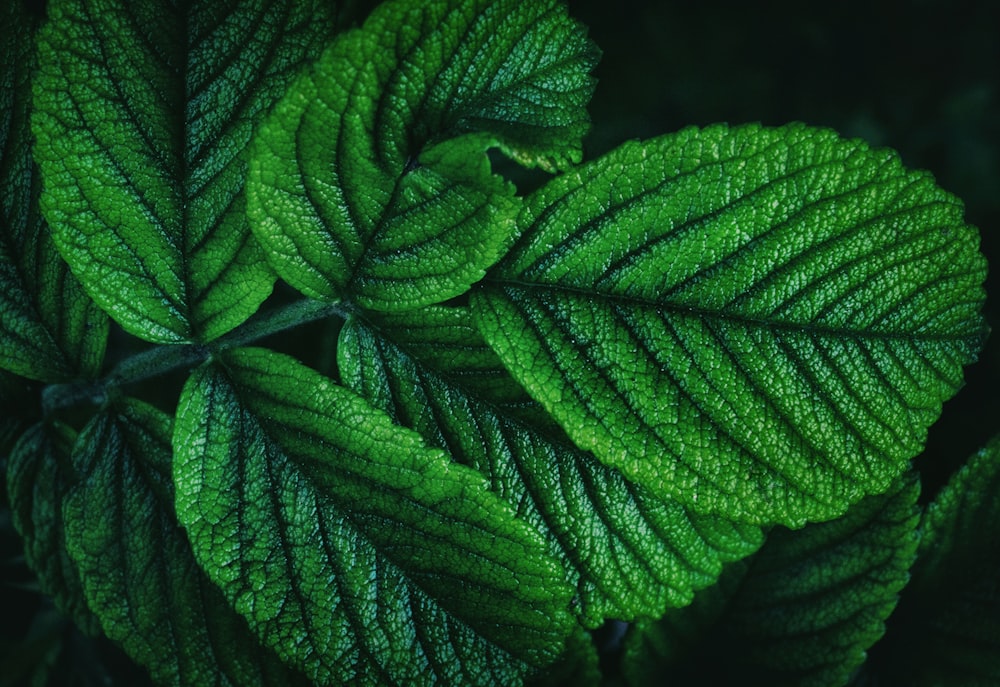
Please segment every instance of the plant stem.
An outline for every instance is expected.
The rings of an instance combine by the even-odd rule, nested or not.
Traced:
[[[339,303],[327,303],[309,299],[304,299],[255,316],[233,331],[208,344],[163,345],[144,351],[122,361],[102,380],[78,382],[47,386],[43,392],[43,406],[46,412],[69,407],[82,403],[100,404],[106,400],[108,390],[141,381],[176,369],[193,367],[226,350],[246,345],[282,331],[317,320],[333,316],[348,317],[350,311]]]

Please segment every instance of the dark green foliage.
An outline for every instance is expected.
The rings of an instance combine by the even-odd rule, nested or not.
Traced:
[[[960,201],[889,151],[806,124],[693,127],[626,144],[585,162],[584,143],[600,50],[560,0],[388,0],[366,13],[355,2],[53,0],[39,14],[14,1],[3,9],[0,157],[0,459],[5,481],[3,513],[19,536],[35,584],[80,631],[44,608],[19,636],[29,651],[4,650],[1,679],[47,679],[80,647],[117,645],[159,685],[474,685],[746,682],[789,685],[988,684],[997,679],[997,446],[990,444],[921,512],[915,457],[983,345],[986,263]],[[82,681],[100,681],[108,655],[103,647],[78,667]]]

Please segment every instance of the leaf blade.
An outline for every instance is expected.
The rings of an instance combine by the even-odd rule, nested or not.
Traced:
[[[929,176],[903,170],[895,156],[817,129],[715,126],[630,145],[582,170],[555,180],[532,197],[521,218],[526,231],[473,300],[484,334],[522,384],[556,417],[577,443],[625,470],[628,476],[691,506],[757,522],[801,523],[836,516],[850,503],[886,487],[923,444],[926,428],[961,383],[961,368],[977,354],[985,331],[980,309],[985,268],[975,230],[963,224],[959,201],[934,186]]]
[[[596,57],[579,28],[557,3],[402,1],[381,4],[361,29],[340,36],[308,73],[303,74],[260,129],[251,163],[249,201],[254,230],[281,277],[310,297],[333,301],[349,297],[368,309],[397,310],[441,301],[464,292],[498,257],[501,244],[508,239],[518,204],[508,183],[490,172],[486,149],[498,146],[522,161],[559,166],[579,157],[580,138],[587,128],[584,106],[593,85],[587,74]],[[526,97],[525,90],[535,93],[535,102]]]
[[[220,592],[196,566],[191,549],[174,516],[174,492],[170,477],[170,417],[137,400],[123,399],[91,419],[79,436],[71,456],[81,479],[64,500],[63,517],[69,552],[81,574],[87,599],[109,638],[119,642],[134,661],[146,667],[158,685],[224,684],[243,685],[308,685],[304,677],[284,667],[274,654],[257,643],[242,617],[234,612]]]
[[[4,25],[8,27],[0,41],[0,62],[3,66],[0,88],[0,186],[4,199],[0,221],[0,340],[4,353],[0,363],[2,367],[19,375],[42,381],[52,382],[96,375],[102,362],[108,327],[107,319],[85,294],[58,254],[39,209],[40,177],[31,155],[29,117],[31,97],[30,76],[37,62],[33,47],[36,26],[22,3],[9,3],[4,6]]]
[[[257,631],[284,658],[320,682],[360,680],[421,684],[439,681],[503,682],[524,674],[528,664],[551,660],[568,631],[568,591],[539,539],[484,489],[477,475],[446,463],[413,434],[396,427],[356,396],[288,358],[265,350],[241,349],[226,356],[225,369],[209,366],[196,372],[185,389],[174,437],[179,513],[201,563]]]
[[[205,2],[180,10],[164,8],[154,1],[135,3],[68,0],[51,4],[51,20],[40,35],[40,72],[35,84],[36,153],[47,188],[42,210],[54,229],[57,246],[93,298],[133,335],[160,343],[214,339],[247,319],[270,293],[274,278],[244,219],[245,150],[254,118],[276,100],[297,65],[329,34],[333,20],[325,5],[256,0],[223,5]]]

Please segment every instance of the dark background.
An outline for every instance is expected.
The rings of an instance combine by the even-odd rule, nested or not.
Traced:
[[[822,3],[662,2],[570,0],[570,12],[590,27],[590,35],[605,53],[596,73],[599,83],[592,105],[593,129],[585,144],[590,159],[628,139],[652,137],[694,124],[758,122],[775,126],[794,120],[824,126],[898,150],[907,165],[932,171],[941,186],[966,201],[967,220],[981,229],[983,251],[992,265],[1000,264],[1000,3],[917,0],[910,2],[855,1]],[[19,561],[19,543],[8,522],[0,523],[0,560],[2,564],[0,659],[51,665],[50,685],[144,684],[146,675],[109,643],[82,638],[34,589],[31,574]],[[924,477],[924,500],[928,500],[954,470],[1000,428],[1000,333],[990,338],[977,364],[966,369],[967,386],[945,406],[941,420],[931,429],[927,449],[916,461]],[[999,327],[996,278],[990,274],[986,315],[992,326]]]

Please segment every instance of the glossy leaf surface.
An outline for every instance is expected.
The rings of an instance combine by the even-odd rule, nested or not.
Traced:
[[[590,121],[584,109],[594,85],[589,75],[597,53],[562,5],[551,0],[528,3],[503,0],[469,2],[398,0],[380,5],[361,29],[343,34],[291,88],[255,139],[248,186],[249,209],[254,231],[281,277],[310,297],[328,300],[351,299],[368,308],[394,311],[442,301],[465,292],[497,258],[513,232],[513,218],[519,208],[513,187],[491,172],[486,150],[495,146],[524,164],[558,168],[581,158],[580,140]]]
[[[39,38],[40,66],[34,87],[36,155],[46,189],[41,205],[62,254],[93,299],[130,333],[153,342],[205,341],[218,337],[251,316],[271,291],[274,277],[246,224],[244,188],[246,172],[245,150],[257,117],[276,101],[300,64],[315,54],[332,32],[332,3],[283,0],[203,1],[177,7],[154,0],[61,0],[48,3],[49,21]]]
[[[904,170],[895,154],[837,137],[833,132],[796,125],[775,129],[756,127],[690,129],[644,143],[627,144],[603,158],[553,180],[529,198],[520,221],[524,233],[473,300],[482,331],[512,373],[580,445],[637,482],[696,509],[754,522],[796,525],[835,516],[865,495],[885,490],[923,445],[927,428],[962,382],[962,366],[975,359],[986,331],[981,311],[985,270],[977,231],[963,222],[961,202],[936,187],[928,174]]]
[[[533,666],[554,660],[572,626],[568,612],[570,592],[557,561],[547,554],[542,538],[490,492],[481,476],[465,467],[448,463],[441,452],[427,448],[415,433],[399,427],[363,399],[287,357],[264,349],[240,349],[196,372],[184,389],[174,436],[178,515],[188,532],[198,560],[259,635],[283,657],[322,684],[511,684]]]

